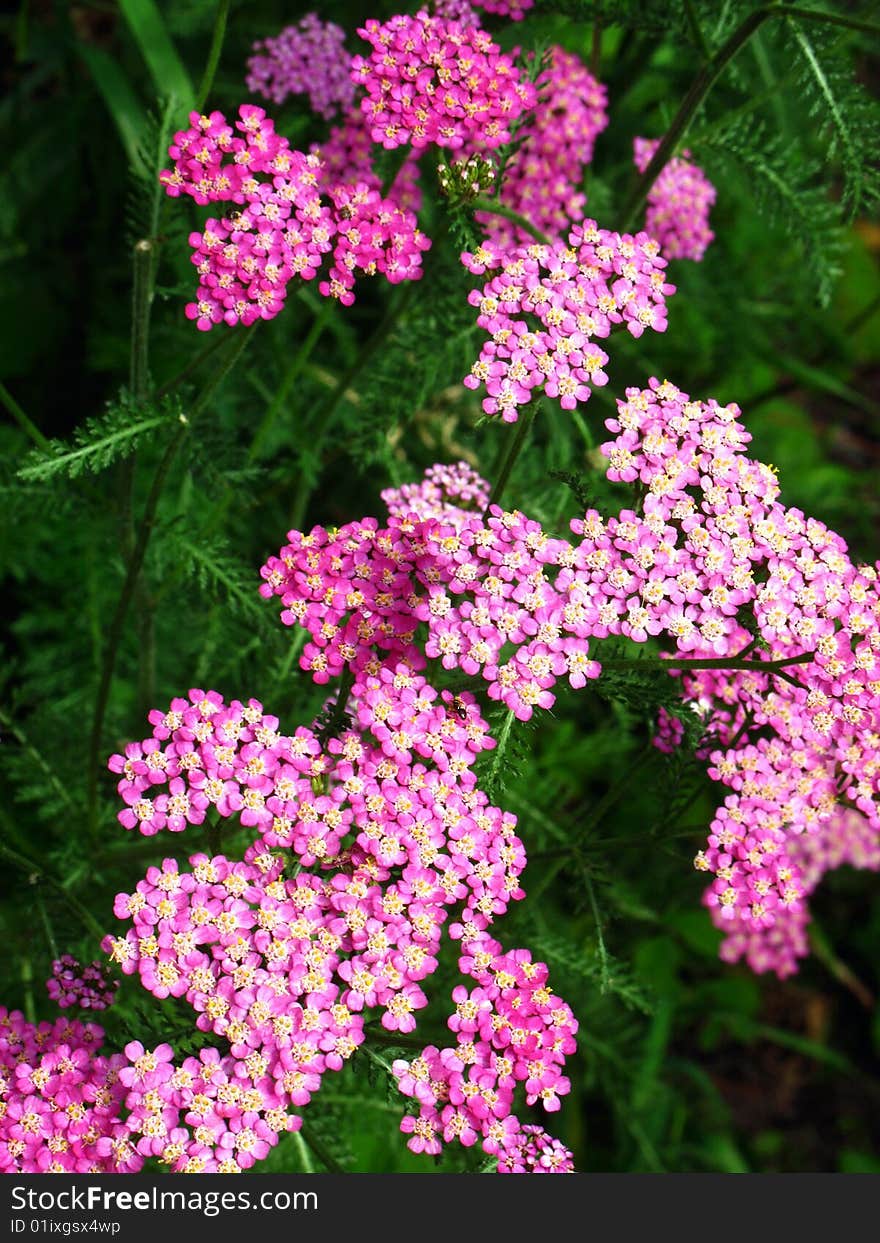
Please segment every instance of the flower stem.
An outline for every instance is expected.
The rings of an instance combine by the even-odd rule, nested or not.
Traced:
[[[545,245],[552,245],[552,240],[529,220],[518,212],[506,206],[497,199],[479,196],[472,201],[470,205],[473,211],[480,211],[509,220],[538,241]]]
[[[147,397],[149,384],[149,373],[148,366],[150,315],[153,295],[154,245],[150,239],[143,238],[134,244],[133,259],[132,321],[130,356],[130,388],[133,399],[139,404]]]
[[[0,401],[17,424],[33,442],[37,447],[46,452],[51,452],[51,443],[36,426],[22,408],[15,400],[4,384],[0,383]]]
[[[597,657],[603,669],[647,669],[681,670],[686,672],[690,670],[717,670],[750,671],[766,674],[780,674],[789,666],[810,663],[815,659],[815,653],[805,652],[793,657],[776,660],[744,660],[741,653],[731,657],[687,659],[677,659],[672,653],[668,659],[613,658],[606,660]]]
[[[258,459],[267,438],[293,386],[311,357],[313,349],[328,323],[336,302],[328,302],[314,318],[308,333],[292,360],[275,393],[254,435],[246,455],[246,465],[250,466]],[[201,530],[201,539],[208,538],[222,521],[234,501],[233,489],[228,489],[215,506]]]
[[[198,91],[195,107],[198,112],[202,112],[211,89],[219,62],[225,35],[227,21],[230,4],[230,0],[219,0],[216,11],[211,43],[208,58]]]
[[[139,409],[149,396],[149,349],[150,321],[154,287],[156,245],[148,237],[138,241],[133,248],[132,318],[130,353],[130,394]],[[146,712],[151,699],[155,658],[155,629],[152,603],[146,593],[143,578],[140,574],[135,584],[139,658],[138,679],[138,711]],[[130,454],[121,462],[119,467],[121,540],[125,560],[130,561],[136,542],[134,511],[135,456]]]
[[[380,195],[383,199],[387,198],[397,179],[399,173],[406,161],[410,153],[410,148],[404,144],[397,150],[392,158],[388,171],[380,187]]]
[[[105,935],[105,931],[86,907],[76,898],[66,890],[62,884],[44,870],[41,865],[0,841],[0,854],[29,876],[32,883],[41,880],[55,892],[78,917],[86,928],[100,940]]]
[[[314,318],[308,333],[293,358],[254,436],[247,454],[247,463],[252,464],[259,456],[266,439],[295,382],[299,377],[308,361],[314,348],[325,329],[336,306],[335,300],[327,300],[321,310]]]
[[[851,992],[865,1009],[872,1011],[876,1003],[876,999],[871,991],[846,963],[838,957],[823,931],[814,920],[809,928],[809,940],[811,953],[829,970],[833,977]]]
[[[41,894],[38,891],[35,896],[37,908],[40,915],[41,920],[51,956],[53,960],[58,960],[60,956],[54,933],[45,902]]]
[[[600,77],[602,41],[602,18],[597,16],[593,21],[591,48],[590,65],[590,70],[594,77]]]
[[[315,420],[317,425],[310,448],[311,454],[320,455],[332,428],[336,413],[350,387],[368,365],[377,350],[392,333],[414,296],[417,282],[410,281],[398,299],[390,306],[374,331],[364,344],[356,357],[336,386]],[[294,501],[291,526],[298,529],[303,521],[312,490],[312,484],[303,470]]]
[[[341,1174],[346,1172],[344,1168],[329,1151],[323,1141],[315,1134],[311,1128],[304,1123],[299,1132],[307,1145],[330,1173]]]
[[[488,503],[483,514],[483,521],[487,522],[492,506],[499,503],[514,466],[525,444],[530,429],[536,415],[539,403],[535,402],[528,405],[525,409],[523,416],[517,420],[517,427],[501,466],[499,474],[491,491]]]
[[[350,693],[354,683],[354,674],[350,667],[346,665],[340,677],[336,700],[326,724],[319,730],[318,737],[322,744],[332,738],[336,737],[345,720],[346,709]]]
[[[875,37],[880,39],[880,24],[869,22],[842,14],[837,14],[822,10],[815,10],[787,4],[777,4],[770,15],[784,16],[800,20],[807,20],[836,25]]]
[[[767,19],[777,14],[781,6],[773,6],[750,13],[698,73],[691,85],[666,133],[660,142],[652,158],[623,205],[621,229],[627,230],[631,228],[655,181],[685,134],[696,112],[729,63]]]
[[[124,626],[155,525],[159,501],[172,464],[187,434],[227,374],[231,371],[257,327],[259,320],[247,328],[231,334],[226,355],[215,373],[206,384],[187,415],[180,415],[180,424],[172,436],[158,465],[137,530],[120,596],[108,629],[94,708],[88,748],[87,801],[89,828],[94,837],[97,833],[98,759],[104,720]]]

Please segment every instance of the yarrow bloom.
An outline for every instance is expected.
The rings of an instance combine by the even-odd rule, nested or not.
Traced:
[[[375,156],[376,149],[371,138],[367,120],[361,111],[356,109],[349,112],[341,122],[332,128],[324,141],[311,146],[310,151],[320,159],[319,186],[327,191],[335,185],[357,183],[377,192],[381,189],[382,179],[376,169]],[[411,212],[417,212],[421,207],[422,195],[419,183],[418,152],[412,151],[396,172],[393,183],[387,190],[386,199]]]
[[[144,1161],[136,1149],[131,1132],[122,1117],[126,1089],[119,1076],[127,1060],[120,1054],[101,1054],[103,1031],[99,1026],[63,1019],[33,1025],[19,1012],[0,1007],[0,1173],[51,1174],[138,1172]]]
[[[102,1010],[113,1004],[120,981],[108,978],[103,962],[96,961],[84,966],[70,955],[63,955],[52,963],[52,975],[46,982],[48,997],[62,1009],[76,1005],[83,1009]]]
[[[535,105],[536,93],[533,84],[522,78],[510,58],[479,28],[423,12],[395,16],[385,23],[370,19],[358,32],[373,48],[368,56],[356,56],[352,62],[352,79],[366,91],[360,106],[368,119],[373,140],[390,149],[406,145],[419,148],[431,145],[455,149],[476,144],[481,149],[493,149],[511,140],[511,124]]]
[[[328,1070],[339,1070],[364,1040],[364,1022],[376,1010],[386,1031],[410,1034],[425,1003],[424,982],[436,970],[443,926],[454,913],[451,935],[462,940],[465,967],[495,1004],[494,1041],[518,1048],[518,1059],[494,1097],[485,1073],[486,1100],[507,1138],[513,1086],[522,1082],[526,1103],[556,1109],[569,1084],[560,1071],[577,1029],[569,1010],[545,988],[546,969],[523,952],[483,959],[488,926],[524,893],[518,883],[526,858],[512,816],[492,806],[477,786],[473,763],[494,744],[472,696],[438,692],[404,663],[361,671],[346,705],[332,706],[333,729],[300,727],[288,736],[256,700],[226,704],[219,693],[197,689],[150,714],[153,734],[110,760],[123,801],[122,824],[136,822],[144,833],[185,828],[169,820],[170,792],[185,823],[188,809],[237,821],[254,836],[241,861],[201,853],[190,856],[188,869],[169,858],[150,870],[132,893],[117,895],[115,913],[131,925],[125,936],[107,937],[103,946],[125,974],[136,974],[153,996],[182,998],[194,1009],[197,1028],[226,1042],[228,1053],[209,1048],[178,1066],[168,1045],[151,1050],[134,1041],[125,1050],[128,1065],[120,1071],[137,1152],[186,1172],[245,1169],[265,1155],[280,1133],[301,1125],[297,1110],[308,1104]],[[450,473],[448,485],[460,494],[478,484],[462,470]],[[448,1121],[449,1133],[465,1137],[459,1122]],[[298,863],[292,875],[284,867],[291,853]]]
[[[513,21],[522,21],[526,13],[534,6],[534,0],[473,0],[477,7],[489,13],[508,18]]]
[[[602,446],[612,482],[639,483],[645,494],[640,508],[606,518],[591,510],[571,524],[575,540],[554,539],[519,511],[471,509],[472,497],[436,496],[432,482],[388,495],[392,514],[385,528],[372,518],[333,531],[289,532],[289,543],[263,567],[264,596],[281,596],[283,622],[305,626],[311,637],[300,662],[318,681],[403,659],[421,669],[426,657],[489,682],[488,692],[523,720],[554,703],[554,684],[564,676],[575,688],[602,674],[602,639],[657,640],[679,684],[684,707],[704,736],[697,753],[709,762],[709,775],[729,789],[695,864],[710,879],[705,901],[736,946],[799,910],[806,890],[798,862],[797,835],[819,832],[840,807],[856,807],[875,835],[880,830],[878,716],[880,701],[880,593],[876,566],[853,564],[840,537],[820,522],[780,503],[776,473],[746,453],[749,438],[735,405],[695,401],[668,381],[653,380],[646,390],[628,389],[608,427],[615,438]],[[665,714],[657,744],[668,749],[684,736],[684,722]]]
[[[690,161],[688,150],[674,158],[666,164],[649,191],[646,224],[647,231],[658,240],[667,258],[701,260],[715,235],[709,226],[709,212],[716,199],[716,191],[701,169]],[[634,161],[639,172],[644,172],[659,145],[659,141],[636,137],[634,141]]]
[[[477,2],[473,5],[467,0],[434,0],[428,7],[432,15],[443,19],[457,21],[466,26],[475,26],[479,24],[476,8],[481,7]]]
[[[604,368],[610,358],[595,342],[607,338],[618,324],[638,338],[648,328],[662,332],[666,326],[666,298],[676,291],[665,279],[666,262],[659,254],[659,245],[646,234],[622,235],[601,229],[589,219],[569,232],[568,243],[534,244],[505,251],[488,242],[461,258],[470,273],[490,276],[483,286],[471,292],[469,302],[478,309],[477,324],[488,333],[478,359],[463,382],[469,389],[484,388],[483,411],[509,422],[517,422],[519,409],[542,393],[558,401],[563,409],[573,409],[589,400],[591,388],[609,382]]]
[[[339,184],[329,187],[329,204],[322,199],[320,158],[291,149],[262,109],[244,105],[239,110],[238,137],[219,111],[205,117],[192,112],[190,128],[177,134],[170,151],[175,166],[159,177],[170,195],[188,194],[199,203],[230,202],[239,206],[229,216],[208,219],[204,229],[189,236],[199,277],[197,300],[186,307],[186,314],[204,331],[221,322],[245,325],[277,315],[283,306],[290,279],[314,280],[326,254],[333,251],[329,279],[319,283],[321,293],[351,304],[356,272],[384,275],[392,283],[421,277],[421,256],[431,243],[419,230],[415,216],[364,184]]]
[[[814,832],[806,832],[789,839],[787,849],[793,866],[797,868],[802,899],[807,899],[815,891],[825,874],[846,865],[859,870],[880,871],[880,839],[875,828],[858,812],[839,807],[828,820],[822,822]],[[808,902],[803,900],[795,906],[778,908],[774,922],[769,927],[747,928],[740,924],[731,931],[729,923],[720,917],[718,906],[709,907],[713,922],[726,934],[720,950],[721,959],[729,963],[743,959],[755,973],[772,971],[780,978],[786,978],[797,971],[799,963],[809,952],[808,929],[810,918]]]
[[[448,466],[438,464],[429,468],[420,482],[384,490],[381,495],[391,517],[402,517],[414,514],[419,520],[436,519],[455,523],[464,515],[475,512],[482,513],[489,501],[489,486],[468,463],[461,461]]]
[[[499,202],[517,212],[554,240],[565,236],[574,221],[581,219],[587,198],[581,190],[583,169],[592,160],[595,139],[608,125],[607,92],[575,54],[553,46],[547,66],[537,78],[538,99],[533,113],[517,131],[517,147],[505,166]],[[499,216],[478,212],[476,218],[483,224],[488,238],[500,247],[529,245],[531,238],[515,224]]]
[[[308,14],[297,23],[284,28],[278,35],[255,43],[248,64],[247,89],[280,106],[290,95],[308,95],[311,108],[318,115],[330,120],[338,111],[349,108],[356,92],[349,73],[349,58],[345,49],[345,31],[333,22],[323,22],[314,12]]]
[[[554,995],[547,983],[548,969],[544,963],[534,962],[526,949],[504,953],[500,944],[476,929],[462,929],[461,971],[476,982],[477,988],[455,987],[452,998],[457,1008],[447,1024],[456,1035],[456,1045],[442,1049],[429,1045],[414,1061],[397,1060],[392,1066],[402,1093],[418,1101],[418,1115],[405,1115],[400,1129],[411,1136],[407,1146],[415,1152],[440,1153],[443,1143],[457,1141],[467,1148],[481,1140],[483,1150],[497,1158],[498,1172],[572,1172],[572,1155],[539,1127],[522,1124],[514,1112],[518,1092],[530,1107],[539,1103],[547,1112],[556,1112],[571,1083],[562,1073],[566,1058],[575,1051],[578,1025],[567,1005]]]
[[[640,483],[646,488],[645,519],[682,544],[690,562],[674,578],[661,571],[658,588],[667,609],[666,631],[691,658],[728,661],[732,668],[679,669],[683,702],[699,719],[704,737],[698,753],[709,761],[709,775],[730,790],[711,825],[707,846],[696,855],[696,869],[712,877],[704,898],[716,923],[728,933],[727,954],[760,959],[758,947],[781,918],[796,942],[806,884],[798,861],[810,852],[799,835],[826,834],[847,806],[858,810],[875,836],[880,828],[880,747],[876,728],[880,706],[880,593],[876,566],[853,564],[842,539],[822,523],[780,503],[775,471],[745,454],[749,436],[738,419],[738,407],[694,402],[670,384],[653,382],[650,391],[629,390],[609,426],[617,438],[602,447],[611,480]],[[666,750],[681,740],[684,724],[668,715],[660,723],[659,745]],[[796,955],[784,955],[779,942],[777,964],[789,971]]]

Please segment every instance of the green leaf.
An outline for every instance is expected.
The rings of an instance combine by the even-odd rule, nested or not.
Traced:
[[[101,49],[81,42],[78,48],[114,121],[130,164],[139,171],[142,167],[141,140],[145,122],[144,107],[138,99],[120,67],[114,59]]]
[[[154,80],[158,93],[162,95],[174,94],[187,111],[191,110],[195,101],[195,92],[189,76],[168,33],[162,16],[154,0],[119,0],[121,9]]]
[[[72,442],[52,441],[47,450],[33,450],[17,473],[19,478],[32,482],[45,482],[57,476],[76,478],[87,472],[98,473],[117,459],[129,456],[150,432],[181,415],[177,402],[165,401],[160,407],[150,406],[136,411],[124,400],[109,408],[106,414],[88,420],[74,434]]]

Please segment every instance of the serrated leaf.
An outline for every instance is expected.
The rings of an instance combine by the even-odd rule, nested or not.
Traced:
[[[125,399],[109,408],[105,414],[88,420],[74,434],[72,442],[51,441],[49,451],[33,450],[17,472],[18,477],[26,481],[46,482],[56,477],[76,478],[86,473],[97,473],[119,459],[129,456],[152,432],[180,416],[180,407],[176,401],[166,400],[159,407],[147,406],[136,409]]]

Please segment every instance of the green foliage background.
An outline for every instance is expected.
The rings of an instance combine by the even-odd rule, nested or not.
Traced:
[[[202,0],[67,4],[32,0],[1,19],[7,47],[0,188],[0,354],[3,613],[0,1003],[49,1016],[43,985],[56,949],[94,958],[100,933],[114,929],[111,899],[166,853],[189,854],[199,841],[133,839],[116,824],[113,780],[102,770],[90,815],[90,726],[133,533],[170,440],[181,441],[159,501],[143,574],[124,625],[100,740],[100,759],[145,732],[145,711],[196,684],[262,700],[289,728],[312,719],[321,697],[298,670],[290,636],[256,594],[258,567],[291,527],[381,513],[380,488],[417,477],[428,464],[465,456],[494,478],[509,429],[480,423],[478,402],[459,383],[476,354],[470,280],[455,258],[471,227],[428,192],[423,226],[438,242],[413,288],[360,284],[353,309],[325,308],[307,287],[255,339],[196,419],[197,394],[214,378],[230,332],[199,336],[182,314],[193,283],[186,237],[204,212],[161,196],[156,180],[170,133],[182,123],[206,63],[216,7]],[[687,753],[667,760],[650,749],[651,720],[668,687],[607,676],[593,692],[560,695],[553,712],[510,731],[503,759],[482,777],[518,816],[529,855],[525,900],[503,920],[501,937],[543,956],[582,1024],[571,1095],[553,1129],[574,1149],[578,1168],[600,1170],[880,1170],[880,1016],[867,1000],[879,987],[880,904],[874,877],[843,872],[828,879],[814,901],[817,954],[786,984],[722,965],[691,866],[717,795]],[[785,498],[837,527],[863,559],[877,555],[880,226],[876,225],[877,41],[848,27],[778,14],[766,21],[725,70],[693,120],[685,143],[718,187],[714,243],[702,264],[675,263],[667,334],[616,342],[611,389],[665,375],[695,396],[741,403],[757,455],[778,465]],[[523,24],[485,19],[505,47],[562,44],[592,62],[609,88],[611,119],[586,178],[590,214],[614,228],[633,185],[632,136],[661,137],[702,64],[758,6],[750,0],[540,0]],[[395,1134],[402,1109],[376,1053],[328,1080],[307,1112],[306,1140],[285,1138],[264,1169],[412,1170],[430,1168]],[[586,503],[619,508],[623,491],[605,482],[595,455],[614,396],[598,390],[582,418],[545,406],[506,498],[560,532]],[[248,46],[300,15],[286,4],[232,2],[227,33],[208,106],[233,112],[243,99]],[[192,1023],[184,1005],[157,1004],[129,978],[107,1020],[108,1042],[171,1038],[185,1052]],[[146,237],[157,260],[146,398],[129,370],[133,246]],[[351,34],[364,19],[397,11],[387,1],[339,0],[319,8]],[[294,146],[320,139],[327,128],[294,99],[275,114]],[[439,1032],[455,962],[450,954],[434,983],[425,1039]],[[826,5],[826,11],[867,20],[874,5]],[[438,1168],[474,1168],[473,1159],[451,1153]]]

